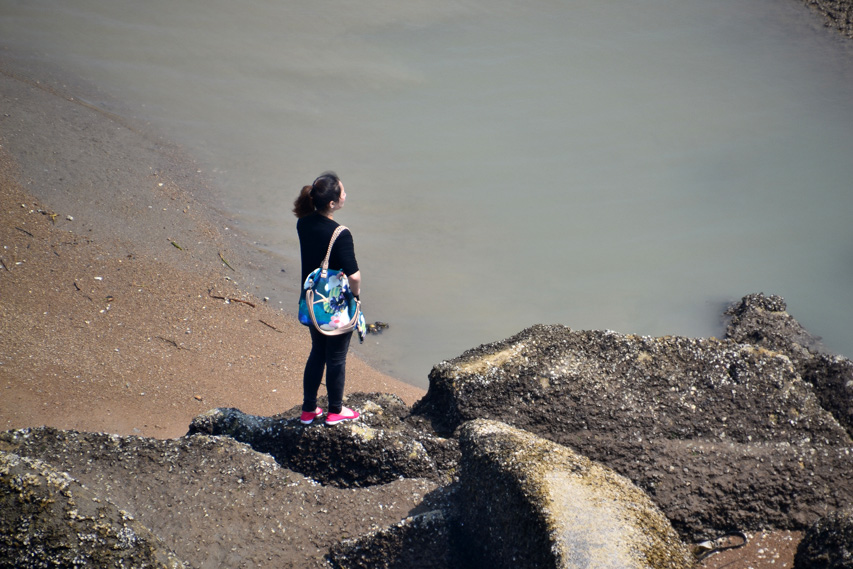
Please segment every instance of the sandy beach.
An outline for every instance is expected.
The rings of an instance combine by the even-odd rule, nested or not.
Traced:
[[[235,407],[252,414],[274,415],[301,403],[301,373],[309,346],[308,334],[292,314],[268,306],[245,290],[243,269],[253,262],[250,251],[219,212],[205,175],[176,147],[155,138],[123,120],[80,100],[77,94],[43,76],[22,72],[5,60],[0,60],[0,264],[0,429],[42,426],[164,438],[181,437],[194,416],[215,407]],[[424,391],[370,368],[350,354],[346,391],[379,391],[396,393],[411,405]],[[282,216],[288,216],[289,204],[282,204]]]

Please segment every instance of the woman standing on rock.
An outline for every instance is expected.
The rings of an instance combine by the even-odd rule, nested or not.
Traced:
[[[359,418],[359,412],[343,406],[346,359],[352,332],[333,336],[324,335],[314,327],[310,326],[312,346],[303,374],[303,399],[301,422],[306,425],[323,416],[323,410],[317,406],[317,396],[325,368],[329,408],[325,423],[329,425]],[[293,211],[298,219],[297,226],[301,252],[302,282],[323,262],[332,236],[339,224],[334,219],[334,213],[343,207],[347,196],[343,185],[335,172],[324,172],[311,185],[303,187],[295,202]],[[351,291],[358,298],[361,278],[354,250],[353,237],[347,228],[337,238],[331,251],[329,266],[342,269],[348,278]]]

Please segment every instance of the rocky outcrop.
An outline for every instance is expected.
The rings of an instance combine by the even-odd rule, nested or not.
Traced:
[[[347,403],[357,407],[363,415],[359,421],[343,423],[327,429],[320,420],[307,427],[298,422],[298,407],[277,417],[261,417],[245,414],[235,409],[215,409],[197,417],[191,423],[189,434],[224,435],[249,445],[258,452],[268,453],[284,466],[321,482],[342,487],[355,487],[382,484],[401,478],[424,478],[447,482],[447,474],[455,465],[458,455],[456,443],[415,428],[404,420],[409,414],[409,408],[395,395],[375,394],[352,394]]]
[[[188,567],[145,526],[107,500],[100,498],[68,475],[43,462],[0,451],[0,564],[1,568],[52,567],[137,567],[175,569]]]
[[[787,305],[783,298],[776,295],[766,295],[762,293],[748,294],[725,310],[725,314],[730,317],[726,332],[726,337],[740,343],[748,344],[784,353],[794,362],[810,358],[816,353],[824,351],[820,339],[813,336],[795,319],[787,312]]]
[[[847,431],[853,437],[853,362],[843,357],[826,353],[819,339],[813,336],[806,330],[788,313],[785,301],[776,295],[750,294],[729,308],[726,313],[731,316],[726,332],[726,337],[741,343],[746,343],[784,354],[791,360],[799,375],[813,386],[821,406],[832,414]]]
[[[422,479],[403,479],[363,489],[343,489],[324,485],[278,465],[273,458],[229,438],[198,435],[170,440],[161,440],[41,428],[0,432],[0,450],[48,463],[57,471],[81,484],[95,497],[84,504],[105,504],[108,500],[161,538],[168,548],[191,567],[301,567],[315,569],[326,567],[322,560],[329,548],[343,537],[360,535],[375,528],[392,525],[412,513],[427,495],[436,491],[436,484]],[[40,536],[46,526],[66,523],[60,511],[54,516],[46,516],[30,529]],[[59,487],[50,487],[49,502],[66,500]],[[61,548],[73,543],[58,535],[49,539],[51,545]],[[14,509],[0,508],[0,520],[12,519]],[[48,565],[14,564],[15,569]],[[6,552],[0,559],[13,558]],[[83,506],[76,509],[83,515]]]
[[[636,568],[679,569],[693,566],[693,559],[667,520],[644,493],[625,478],[557,444],[497,422],[477,420],[464,424],[460,434],[462,459],[456,508],[458,519],[454,539],[468,543],[463,566],[489,568]]]
[[[499,419],[534,432],[546,431],[552,437],[574,432],[621,433],[632,432],[644,437],[732,442],[784,441],[792,443],[848,444],[851,438],[820,405],[810,386],[798,376],[789,358],[780,353],[730,341],[676,337],[643,337],[607,331],[573,331],[567,327],[536,325],[503,342],[484,345],[432,368],[428,394],[414,406],[413,413],[429,416],[437,430],[450,433],[463,422],[477,418]]]
[[[334,545],[328,558],[336,569],[417,567],[441,569],[453,567],[482,568],[567,568],[582,567],[687,568],[693,566],[693,557],[661,511],[629,480],[565,447],[498,422],[477,420],[464,424],[459,433],[461,452],[459,480],[430,500],[431,510],[405,519],[398,524]]]
[[[450,433],[462,423],[479,418],[498,420],[568,446],[626,476],[652,497],[686,539],[705,539],[732,528],[753,529],[769,526],[787,529],[803,529],[829,508],[853,503],[853,483],[839,474],[853,470],[850,436],[820,404],[811,385],[801,379],[790,359],[779,352],[730,340],[642,337],[606,331],[573,331],[564,326],[535,326],[505,341],[481,346],[432,369],[428,394],[413,408],[413,413],[429,419],[439,432]]]
[[[853,569],[853,507],[842,510],[836,511],[814,523],[806,532],[796,551],[794,569]]]
[[[42,428],[0,433],[2,500],[0,557],[28,567],[27,554],[55,560],[72,548],[92,557],[125,554],[129,545],[142,547],[140,566],[186,562],[194,566],[284,566],[298,558],[303,567],[402,567],[589,566],[684,567],[691,562],[682,541],[702,541],[733,530],[807,529],[825,514],[853,506],[853,442],[849,434],[851,367],[849,360],[821,352],[819,344],[788,314],[782,298],[751,294],[731,309],[727,339],[650,338],[605,331],[574,331],[562,326],[535,326],[507,340],[475,348],[432,369],[428,394],[410,410],[396,397],[383,394],[352,394],[347,403],[362,411],[362,420],[333,427],[300,425],[297,408],[277,417],[257,417],[232,409],[216,409],[195,418],[186,437],[169,441]],[[849,515],[815,523],[797,569],[831,559],[847,559]],[[104,527],[73,526],[64,535],[68,521],[87,523],[98,517]]]
[[[826,27],[837,29],[840,33],[848,38],[853,38],[853,3],[849,0],[805,0],[805,4],[818,13],[822,15]]]

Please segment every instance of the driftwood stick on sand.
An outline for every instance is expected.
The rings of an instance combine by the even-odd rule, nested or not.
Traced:
[[[231,297],[221,296],[213,294],[212,289],[208,292],[210,297],[216,299],[224,300],[227,302],[236,302],[248,305],[255,309],[256,305],[254,303],[244,300]]]
[[[258,319],[260,320],[258,321],[279,333],[283,333],[283,331],[279,329],[275,326],[267,322],[262,319]]]

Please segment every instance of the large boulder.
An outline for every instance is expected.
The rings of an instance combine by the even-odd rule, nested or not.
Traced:
[[[455,464],[458,454],[456,442],[435,436],[404,422],[410,410],[398,397],[387,394],[356,394],[350,395],[348,403],[360,410],[362,416],[358,421],[346,422],[327,429],[320,420],[306,427],[299,422],[297,408],[276,417],[263,417],[246,414],[236,409],[214,409],[193,419],[188,433],[230,437],[249,445],[258,452],[268,453],[284,466],[321,482],[342,487],[359,487],[385,483],[401,478],[424,478],[446,482],[448,472]]]
[[[853,470],[850,436],[832,415],[822,408],[810,384],[802,380],[788,357],[778,352],[729,340],[634,336],[607,331],[574,331],[563,326],[537,325],[501,342],[481,346],[432,368],[428,394],[414,406],[413,413],[430,420],[438,432],[450,433],[464,422],[480,418],[497,420],[566,445],[630,478],[655,499],[682,534],[689,539],[705,539],[734,528],[745,530],[770,526],[782,529],[803,529],[827,510],[853,503],[853,481],[840,474]]]
[[[628,568],[685,569],[692,566],[693,558],[666,518],[643,492],[627,479],[563,446],[498,422],[477,420],[465,424],[460,431],[461,463],[454,541],[465,545],[456,549],[466,553],[463,566],[491,568]]]
[[[766,441],[815,442],[826,444],[849,444],[850,438],[835,419],[820,406],[810,386],[799,378],[790,360],[780,353],[730,341],[676,337],[657,338],[622,334],[610,331],[573,331],[565,326],[536,325],[502,342],[483,345],[432,368],[428,394],[415,405],[413,412],[431,417],[437,429],[449,433],[463,422],[477,418],[511,419],[513,425],[537,432],[545,430],[554,433],[589,431],[624,435],[627,430],[645,437],[746,442]]]
[[[60,472],[45,462],[0,451],[0,568],[59,567],[127,567],[175,569],[187,567],[165,544],[144,525],[106,499],[98,496],[65,473]]]
[[[794,569],[853,569],[853,508],[835,511],[814,523],[806,532],[798,547],[794,562]]]
[[[402,479],[368,488],[346,489],[324,485],[281,466],[272,458],[228,437],[194,436],[165,440],[41,428],[0,432],[0,450],[43,461],[78,481],[102,500],[108,500],[160,537],[170,550],[192,567],[280,567],[295,566],[320,569],[331,546],[345,536],[357,535],[399,522],[420,506],[425,496],[436,492],[436,483],[421,479]],[[0,508],[0,520],[7,520],[11,514]]]
[[[759,294],[748,294],[725,311],[730,317],[725,336],[736,341],[757,346],[785,354],[791,361],[801,377],[812,385],[822,406],[834,416],[853,437],[853,362],[844,357],[827,353],[820,341],[801,326],[787,311],[787,305],[780,296]]]

